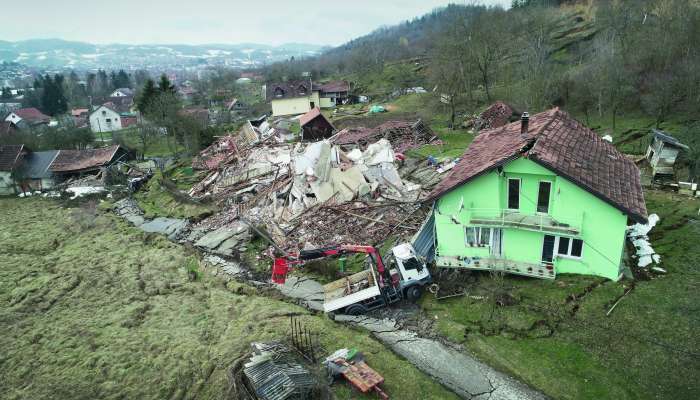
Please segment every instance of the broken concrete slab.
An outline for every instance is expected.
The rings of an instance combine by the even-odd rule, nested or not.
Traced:
[[[211,232],[204,235],[198,241],[194,243],[195,246],[208,248],[209,249],[214,249],[227,239],[235,235],[235,232],[227,227],[223,227]]]
[[[307,278],[294,276],[289,276],[286,280],[285,284],[276,286],[283,295],[300,300],[302,304],[313,310],[319,311],[323,311],[323,305],[324,297],[323,286],[319,283],[313,280]]]
[[[230,255],[232,249],[238,244],[242,244],[248,241],[250,237],[247,225],[239,221],[233,225],[225,226],[205,234],[198,239],[194,244],[196,246],[211,250],[215,250],[216,249],[225,254]]]
[[[171,218],[159,217],[147,222],[140,226],[143,231],[147,232],[163,234],[170,237],[174,237],[186,226],[187,222],[186,220]]]
[[[129,214],[124,216],[125,219],[133,225],[137,227],[141,226],[143,223],[144,225],[145,219],[140,215]]]
[[[363,316],[336,315],[335,320],[339,322],[345,322],[368,330],[378,339],[397,353],[408,360],[423,372],[433,377],[464,399],[514,400],[533,399],[547,399],[544,395],[478,361],[473,357],[448,347],[439,342],[429,339],[420,337],[415,333],[398,327],[395,321],[388,319],[380,319]]]

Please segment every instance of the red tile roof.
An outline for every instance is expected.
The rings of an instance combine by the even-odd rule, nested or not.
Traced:
[[[12,171],[19,162],[24,149],[24,145],[0,145],[0,171]]]
[[[120,145],[114,145],[109,147],[104,148],[80,150],[61,150],[49,168],[52,172],[76,172],[94,169],[101,167],[110,163],[119,149]]]
[[[40,111],[40,110],[33,108],[25,108],[14,111],[16,115],[23,119],[33,123],[38,122],[48,122],[51,118]]]
[[[342,92],[348,92],[350,89],[350,84],[346,81],[332,81],[327,83],[316,86],[315,84],[314,89],[318,89],[322,92],[329,92],[333,93]]]
[[[441,181],[427,197],[432,201],[457,187],[514,159],[525,157],[549,169],[624,212],[634,220],[640,222],[646,221],[647,213],[640,180],[640,172],[633,162],[618,151],[614,146],[574,119],[567,113],[556,108],[530,117],[528,134],[520,135],[521,121],[516,122],[497,128],[485,131],[478,135],[446,178]]]
[[[306,113],[300,116],[299,120],[300,122],[300,126],[302,127],[314,119],[320,116],[321,117],[325,119],[327,119],[322,114],[320,108],[316,107]]]

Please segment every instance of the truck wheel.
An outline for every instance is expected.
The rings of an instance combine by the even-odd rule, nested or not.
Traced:
[[[364,314],[367,310],[365,306],[358,304],[357,304],[349,306],[346,310],[346,314],[353,316],[358,316]]]
[[[410,286],[406,291],[406,298],[412,302],[416,302],[421,296],[422,294],[422,288],[419,286]]]

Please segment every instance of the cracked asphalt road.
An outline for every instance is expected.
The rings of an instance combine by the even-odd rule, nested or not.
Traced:
[[[543,400],[547,397],[510,377],[497,371],[464,353],[451,349],[436,341],[418,336],[413,332],[399,328],[394,320],[359,316],[336,315],[335,320],[339,322],[345,322],[369,330],[379,340],[389,347],[395,352],[408,360],[418,368],[452,390],[464,399],[487,400]]]

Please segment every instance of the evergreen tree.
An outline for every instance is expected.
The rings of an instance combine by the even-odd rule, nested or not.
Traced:
[[[97,86],[96,84],[97,89],[94,94],[100,96],[107,95],[110,90],[109,83],[109,78],[107,74],[104,70],[98,70],[97,77]]]
[[[129,76],[124,70],[119,70],[117,74],[116,75],[116,81],[113,81],[113,85],[115,86],[115,89],[122,88],[127,88],[131,87],[130,77]]]
[[[5,87],[2,90],[1,98],[6,99],[12,98],[12,95],[11,90],[9,87]]]
[[[50,75],[46,74],[41,82],[43,89],[41,99],[42,111],[52,116],[63,114],[67,112],[68,108],[68,103],[65,96],[63,84],[64,84],[64,77],[58,73],[52,78]]]
[[[140,112],[144,114],[149,114],[149,106],[152,102],[154,98],[158,95],[158,88],[156,88],[155,82],[151,79],[147,79],[145,83],[140,96],[137,101],[137,106]]]
[[[162,93],[172,93],[174,94],[176,92],[175,87],[169,80],[168,77],[164,74],[162,74],[159,81],[158,86],[159,91]]]

